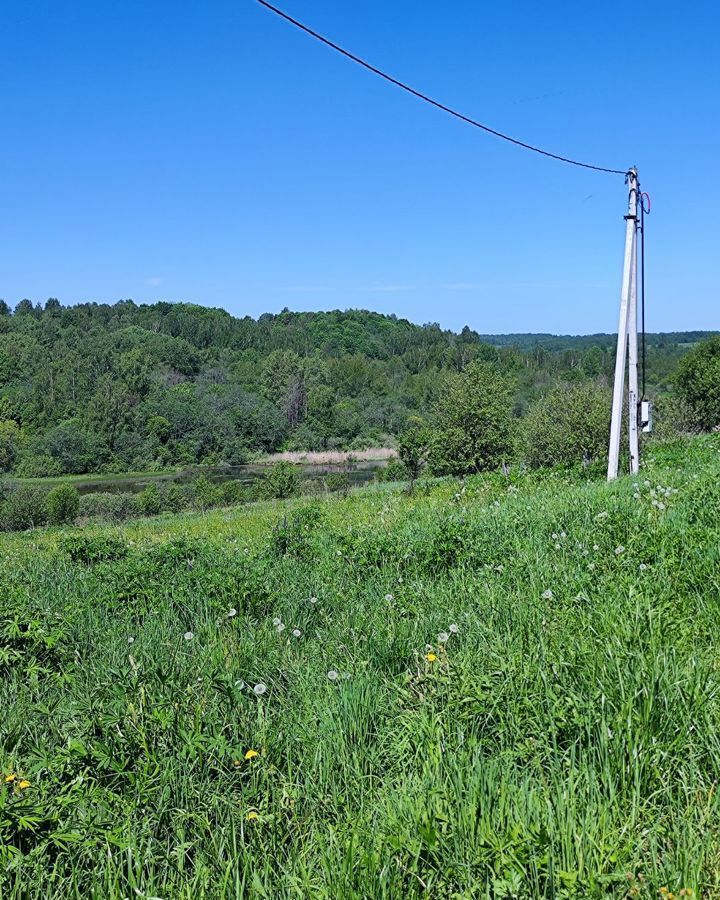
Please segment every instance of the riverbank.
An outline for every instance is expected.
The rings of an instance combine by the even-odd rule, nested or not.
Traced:
[[[268,465],[283,461],[297,464],[335,466],[341,466],[358,462],[370,462],[388,460],[397,457],[397,452],[394,448],[382,447],[376,447],[363,450],[347,451],[334,450],[330,451],[288,451],[266,455],[257,460],[257,465]]]

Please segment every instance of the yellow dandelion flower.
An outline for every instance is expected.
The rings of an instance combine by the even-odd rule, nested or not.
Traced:
[[[251,760],[254,758],[259,756],[259,752],[253,749],[249,749],[245,754],[244,759],[247,760]]]
[[[436,654],[432,652],[428,652],[425,657],[427,661],[431,663],[436,661],[438,657],[437,656]]]
[[[259,815],[256,811],[252,811],[247,814],[246,819],[248,821],[253,821],[259,819]]]
[[[15,773],[11,773],[7,775],[6,775],[4,779],[5,783],[7,783],[12,782],[16,780],[17,776]]]
[[[31,784],[30,781],[24,779],[19,782],[18,786],[20,789],[24,789],[29,788]]]

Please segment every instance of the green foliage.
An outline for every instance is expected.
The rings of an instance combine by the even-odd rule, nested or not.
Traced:
[[[692,412],[694,420],[701,429],[710,430],[720,426],[720,334],[699,343],[680,361],[674,380],[677,392],[680,398]]]
[[[378,471],[377,477],[380,482],[392,482],[408,480],[409,474],[405,464],[399,458],[391,458],[387,464]]]
[[[60,549],[69,557],[72,562],[81,563],[88,566],[100,563],[124,559],[128,554],[128,548],[124,541],[111,535],[89,536],[80,534],[64,537],[60,543]]]
[[[9,531],[18,531],[30,529],[46,524],[48,519],[47,498],[47,490],[39,486],[21,485],[9,490],[0,506],[0,530]]]
[[[282,461],[269,467],[258,484],[258,495],[264,499],[287,499],[299,495],[301,482],[298,467],[288,462]]]
[[[475,473],[495,468],[512,454],[514,433],[513,404],[513,380],[488,362],[477,360],[466,367],[462,372],[446,379],[435,413],[430,441],[429,462],[432,472],[439,475]]]
[[[152,483],[137,494],[137,505],[141,514],[147,516],[157,515],[163,511],[163,499],[157,484]]]
[[[211,482],[206,476],[201,476],[193,483],[193,491],[194,505],[201,510],[205,510],[221,504],[222,498],[222,490],[220,486]]]
[[[430,450],[433,443],[434,437],[431,431],[423,425],[421,421],[414,421],[399,438],[398,445],[398,454],[407,474],[412,489],[414,482],[420,475],[427,462]]]
[[[327,491],[340,493],[343,495],[347,495],[350,489],[350,478],[346,472],[331,472],[324,478],[325,487]]]
[[[48,492],[46,497],[48,522],[52,525],[59,525],[72,523],[78,515],[80,499],[77,489],[69,484],[60,484]]]
[[[38,456],[28,456],[23,458],[17,466],[14,473],[21,478],[37,478],[54,477],[62,474],[62,466],[57,460],[48,455],[42,455]]]
[[[21,441],[21,432],[19,427],[14,420],[2,420],[0,423],[0,473],[6,472],[10,471],[13,467],[18,454]]]
[[[53,298],[44,305],[22,300],[13,314],[0,313],[0,421],[17,422],[21,432],[0,428],[0,467],[27,477],[66,473],[156,471],[180,465],[223,463],[242,464],[255,455],[285,449],[361,448],[392,443],[412,416],[430,417],[446,376],[461,372],[476,359],[518,379],[512,406],[518,414],[556,385],[609,377],[615,359],[613,335],[565,338],[542,335],[483,336],[466,327],[459,335],[432,324],[417,326],[404,319],[361,310],[263,315],[257,320],[191,304],[86,303],[64,308]],[[648,382],[652,391],[666,390],[677,364],[702,332],[649,335]]]
[[[135,495],[125,492],[95,492],[82,495],[79,502],[78,517],[109,522],[119,523],[142,514]],[[169,510],[173,507],[168,505]]]
[[[607,454],[609,440],[611,395],[608,389],[592,383],[563,386],[556,389],[533,404],[522,422],[521,451],[524,460],[533,467],[539,467],[563,464],[578,464],[600,459]]]

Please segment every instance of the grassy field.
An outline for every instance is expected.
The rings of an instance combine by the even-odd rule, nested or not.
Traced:
[[[136,522],[121,528],[56,529],[2,538],[0,630],[0,895],[4,898],[467,898],[720,897],[720,694],[720,435],[656,449],[641,477],[607,485],[557,473],[438,482],[417,488],[412,498],[396,487],[365,489],[346,497],[264,504]]]

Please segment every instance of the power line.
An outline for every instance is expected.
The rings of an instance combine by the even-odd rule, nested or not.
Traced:
[[[391,76],[331,41],[265,0],[257,0],[260,4],[299,29],[354,62],[421,100],[483,131],[525,149],[568,164],[610,174],[626,175],[628,170],[623,170],[603,167],[579,161],[553,153],[514,138],[477,121],[433,99]]]

